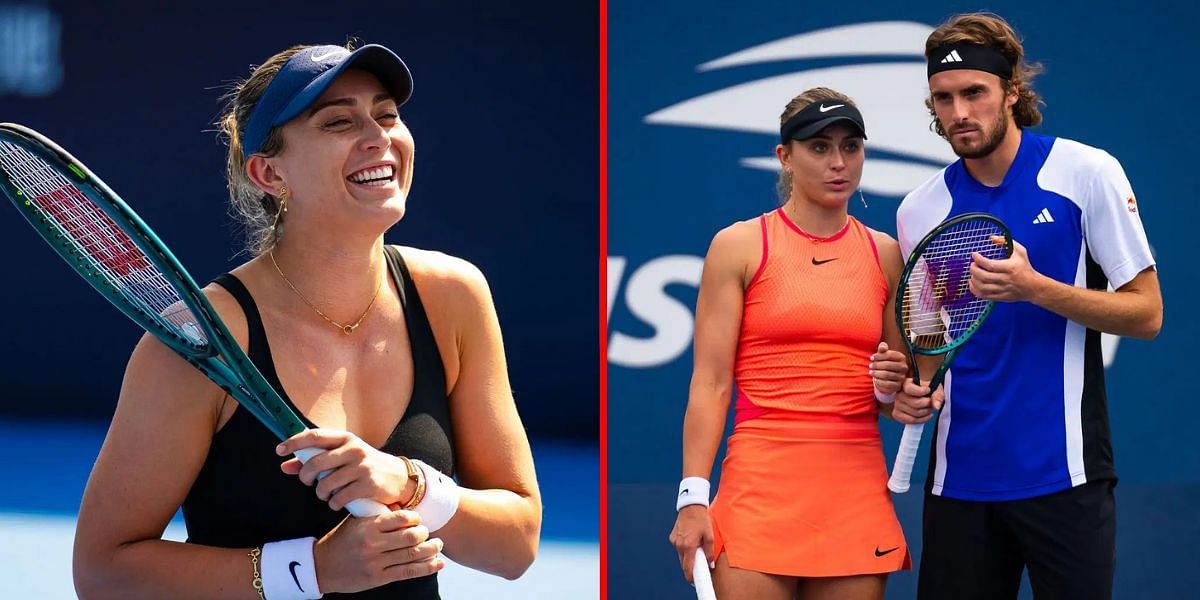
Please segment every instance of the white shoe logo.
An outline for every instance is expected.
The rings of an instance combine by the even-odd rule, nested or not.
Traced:
[[[836,108],[845,106],[844,104],[840,104],[834,105],[827,107],[822,104],[819,107],[819,111],[823,113]]]
[[[939,62],[943,63],[962,62],[964,61],[957,52],[957,50],[953,50],[948,54]]]
[[[1034,224],[1052,223],[1054,220],[1051,215],[1047,208],[1043,208],[1042,210],[1032,222]]]
[[[336,49],[320,54],[315,53],[311,55],[311,60],[314,62],[323,62],[332,57],[344,54],[344,53],[348,54],[348,51],[341,49]]]

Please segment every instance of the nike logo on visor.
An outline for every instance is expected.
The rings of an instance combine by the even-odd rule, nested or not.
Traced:
[[[334,50],[319,54],[315,53],[311,55],[311,60],[314,62],[323,62],[333,57],[349,53],[348,51],[340,50]]]
[[[827,107],[822,104],[819,107],[819,111],[823,113],[833,109],[845,106],[846,105],[842,104],[832,105]]]

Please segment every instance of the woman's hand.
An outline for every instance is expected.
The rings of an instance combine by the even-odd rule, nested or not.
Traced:
[[[361,498],[369,498],[394,508],[410,499],[415,491],[404,463],[400,458],[375,449],[355,435],[348,432],[325,429],[310,429],[284,441],[276,449],[278,455],[285,456],[303,448],[314,447],[326,450],[303,464],[296,457],[282,463],[281,468],[285,473],[298,476],[305,485],[314,486],[319,499],[327,502],[332,510],[340,510],[352,501]]]
[[[714,557],[713,538],[713,531],[707,507],[700,505],[688,505],[679,510],[675,525],[669,537],[678,554],[681,567],[688,582],[692,582],[692,570],[696,548],[703,546],[706,557],[711,563]]]
[[[871,356],[871,363],[869,371],[872,377],[875,389],[884,394],[894,394],[900,391],[908,371],[907,359],[904,353],[894,350],[890,350],[886,342],[882,342],[878,345],[877,352]]]
[[[445,565],[445,560],[438,555],[444,546],[439,538],[430,539],[428,530],[421,524],[419,516],[414,511],[394,511],[380,516],[359,518],[348,517],[314,544],[314,555],[319,589],[323,593],[354,593],[396,581],[421,577],[440,571]]]

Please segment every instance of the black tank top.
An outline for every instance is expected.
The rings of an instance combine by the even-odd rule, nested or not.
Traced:
[[[239,408],[214,436],[205,462],[182,506],[190,543],[222,547],[254,547],[267,542],[310,536],[321,538],[349,514],[345,511],[334,512],[296,477],[282,473],[278,465],[285,460],[273,452],[279,440],[247,411]],[[397,284],[412,351],[414,381],[410,405],[380,450],[419,459],[444,473],[453,474],[452,433],[443,364],[428,319],[410,274],[398,250],[388,245],[385,252],[391,277]],[[282,398],[310,428],[316,426],[298,411],[281,385],[272,360],[269,345],[257,306],[242,282],[227,272],[214,280],[236,298],[245,314],[249,335],[248,356]],[[326,594],[323,598],[430,600],[439,599],[436,574],[422,578],[402,581],[355,594]]]

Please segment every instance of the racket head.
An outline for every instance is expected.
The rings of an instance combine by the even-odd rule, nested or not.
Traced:
[[[973,263],[972,254],[977,252],[989,259],[1004,259],[1012,255],[1013,243],[1010,230],[1000,219],[987,213],[973,212],[956,216],[942,223],[923,238],[910,254],[897,288],[895,306],[897,323],[911,354],[938,355],[947,353],[960,347],[975,333],[993,309],[995,302],[978,298],[969,290],[970,268]]]
[[[27,128],[7,123],[0,125],[0,187],[12,203],[60,256],[82,277],[124,313],[175,351],[187,357],[202,358],[215,355],[217,351],[199,320],[194,317],[188,288],[199,289],[161,242],[125,203],[81,163],[51,141]]]
[[[22,125],[0,122],[0,190],[68,265],[122,312],[202,372],[231,395],[282,439],[304,430],[304,424],[279,397],[244,354],[190,275],[142,219],[88,168],[48,138]]]

